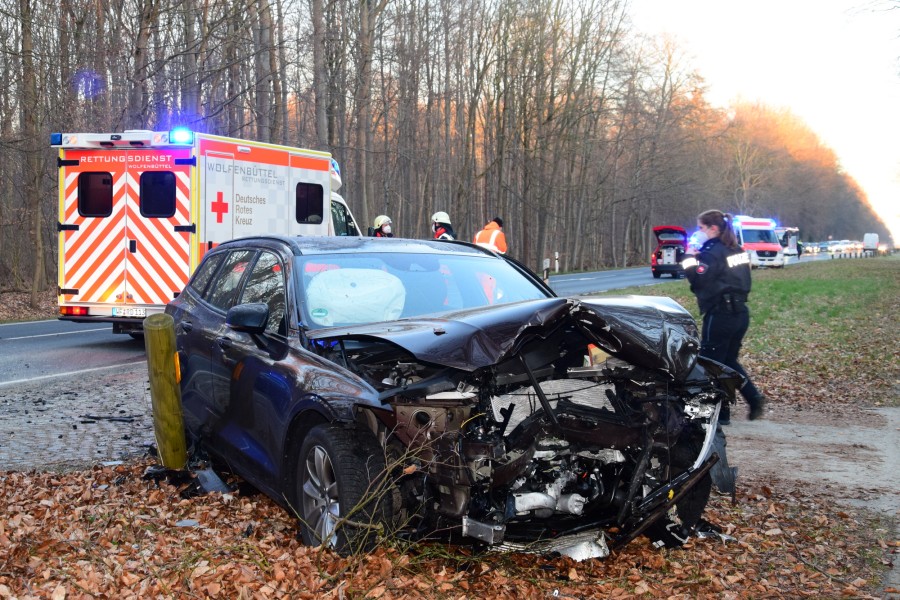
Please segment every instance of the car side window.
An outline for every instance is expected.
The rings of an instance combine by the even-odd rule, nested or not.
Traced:
[[[256,303],[266,303],[269,307],[269,317],[266,326],[266,330],[272,333],[286,334],[287,330],[285,318],[286,309],[284,274],[284,269],[280,260],[275,254],[268,252],[261,252],[250,274],[241,297],[239,304]]]
[[[216,307],[226,311],[234,305],[244,275],[254,255],[254,250],[239,250],[229,254],[213,283],[209,286],[205,296],[206,301]]]
[[[196,294],[202,297],[210,281],[224,258],[225,254],[217,254],[210,257],[202,263],[192,278],[188,285]]]

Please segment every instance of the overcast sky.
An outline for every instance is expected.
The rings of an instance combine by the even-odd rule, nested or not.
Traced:
[[[687,57],[709,84],[709,101],[723,107],[735,98],[763,103],[776,108],[785,107],[802,119],[838,156],[845,171],[860,184],[900,245],[900,3],[896,0],[631,0],[630,11],[637,29],[649,34],[667,33],[674,36]]]

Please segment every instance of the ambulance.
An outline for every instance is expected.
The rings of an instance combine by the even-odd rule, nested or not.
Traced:
[[[780,268],[785,266],[785,256],[781,245],[775,231],[777,224],[775,220],[767,218],[760,218],[738,215],[733,218],[733,227],[738,239],[739,244],[747,251],[753,268],[764,267],[771,267]]]
[[[180,293],[205,252],[229,239],[268,233],[291,235],[361,235],[354,217],[337,191],[341,184],[339,167],[329,153],[217,136],[180,128],[169,131],[128,130],[122,133],[51,133],[51,146],[58,149],[59,202],[58,241],[58,291],[59,319],[80,322],[111,322],[115,333],[141,334],[143,318],[163,311],[166,304]]]

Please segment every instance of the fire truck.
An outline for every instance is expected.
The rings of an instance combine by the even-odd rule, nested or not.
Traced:
[[[115,333],[140,334],[144,317],[163,311],[166,303],[179,294],[204,253],[223,241],[264,233],[292,235],[361,235],[351,212],[337,192],[341,184],[339,166],[329,153],[205,134],[181,128],[168,131],[131,130],[120,133],[51,133],[51,146],[59,149],[58,291],[59,319],[80,322],[111,322]]]

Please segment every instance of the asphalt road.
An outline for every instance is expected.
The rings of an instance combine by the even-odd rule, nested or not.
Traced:
[[[666,276],[660,279],[653,278],[649,267],[643,267],[606,271],[560,275],[551,275],[549,279],[550,287],[560,296],[580,295],[628,287],[650,285],[672,280],[670,276]]]
[[[95,377],[106,372],[112,373],[131,364],[145,362],[143,341],[133,339],[126,335],[113,335],[111,325],[85,324],[50,320],[43,321],[0,325],[0,388],[48,381],[55,379]]]

